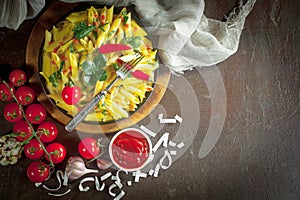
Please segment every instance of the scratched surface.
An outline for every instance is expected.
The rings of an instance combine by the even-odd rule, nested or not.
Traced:
[[[175,133],[178,138],[185,141],[186,145],[183,151],[167,170],[161,172],[157,178],[151,177],[142,180],[137,184],[125,188],[126,194],[125,199],[257,199],[292,199],[300,199],[300,144],[300,79],[299,52],[300,28],[299,24],[300,10],[300,1],[294,0],[258,0],[252,12],[248,16],[237,53],[215,67],[220,74],[225,91],[226,105],[225,121],[220,138],[211,152],[203,158],[199,156],[199,151],[211,120],[218,110],[212,107],[211,101],[213,97],[203,75],[207,73],[206,69],[196,70],[185,73],[183,80],[187,87],[192,87],[194,91],[172,91],[179,86],[178,79],[174,77],[170,83],[170,87],[160,105],[153,113],[166,112],[170,116],[182,112],[185,116],[183,123],[186,132],[178,133],[178,125],[172,125],[164,127],[171,135]],[[43,188],[36,188],[28,180],[26,176],[26,167],[31,161],[22,158],[15,166],[0,167],[0,199],[51,199]],[[27,39],[37,19],[25,21],[17,31],[0,28],[0,54],[1,76],[7,72],[5,63],[15,67],[20,67],[24,65]],[[208,0],[206,4],[205,13],[208,17],[220,19],[234,7],[238,1],[226,0]],[[61,199],[112,199],[107,192],[98,192],[92,189],[86,193],[80,192],[75,188],[72,192]],[[76,146],[80,137],[65,133],[62,126],[58,124],[61,133],[58,140],[66,144],[68,155],[76,154]],[[0,128],[1,134],[7,133],[12,129],[12,125],[4,121],[2,114],[4,103],[0,105]],[[193,104],[188,103],[196,103],[200,114],[193,113]],[[153,114],[151,115],[140,123],[148,124]],[[56,180],[50,180],[49,184],[53,187],[57,186]],[[185,113],[183,109],[189,110],[190,115]],[[50,116],[47,121],[54,121]],[[63,164],[56,167],[63,169]],[[179,105],[185,102],[189,105]]]

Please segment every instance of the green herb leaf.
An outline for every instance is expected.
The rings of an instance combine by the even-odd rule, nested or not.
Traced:
[[[52,85],[52,86],[56,88],[57,86],[58,88],[58,80],[62,79],[61,78],[61,73],[59,72],[55,72],[53,73],[48,77],[50,82]]]
[[[107,23],[103,24],[98,26],[98,27],[101,31],[105,32],[105,28],[104,30],[103,26],[109,24]]]
[[[102,114],[105,115],[109,114],[108,113],[108,111],[106,110],[102,110]]]
[[[122,13],[122,14],[124,18],[124,21],[123,22],[125,26],[129,18],[127,15],[127,11],[125,9]]]
[[[125,26],[129,18],[128,16],[124,16],[124,24]]]
[[[97,38],[98,36],[97,31],[93,31],[94,37]]]
[[[85,75],[91,75],[96,67],[95,63],[91,60],[85,60],[82,64],[82,70],[84,71]]]
[[[107,71],[103,70],[103,71],[100,76],[99,79],[99,81],[105,81],[106,80],[108,76]]]
[[[121,67],[119,67],[118,64],[114,63],[112,65],[116,71],[117,70]]]
[[[102,68],[106,66],[106,63],[105,58],[103,54],[98,54],[93,60],[94,64],[95,62],[96,67]]]
[[[81,22],[77,24],[76,25],[73,30],[74,34],[74,37],[79,40],[80,39],[86,36],[96,28],[96,26],[88,26],[85,22]]]
[[[99,29],[103,32],[105,32],[104,28],[102,26],[98,26]]]
[[[70,45],[70,52],[73,53],[74,53],[74,47],[72,42]]]
[[[137,49],[140,45],[141,47],[142,41],[142,40],[140,36],[135,37],[133,36],[131,37],[126,37],[124,42],[126,43],[124,44],[130,45],[133,49]]]
[[[65,63],[64,59],[63,61],[61,61],[59,69],[60,74],[61,73],[63,69]]]
[[[58,87],[58,80],[61,80],[62,78],[61,74],[65,64],[65,61],[62,61],[60,64],[60,66],[58,70],[59,71],[57,71],[53,73],[48,77],[50,82],[51,83],[53,87]]]
[[[105,58],[103,54],[99,54],[92,60],[87,60],[82,63],[82,69],[84,72],[84,82],[88,85],[95,85],[98,80],[103,81],[107,79],[107,73],[104,69],[105,65],[106,67],[106,62]]]
[[[99,69],[97,72],[90,75],[86,75],[84,76],[84,80],[85,84],[92,86],[93,86],[97,83],[98,79],[100,81],[105,81],[107,79],[108,75],[106,71],[102,69]]]
[[[98,79],[97,78],[95,75],[89,75],[88,77],[84,77],[86,78],[84,79],[86,84],[91,86],[95,85]]]

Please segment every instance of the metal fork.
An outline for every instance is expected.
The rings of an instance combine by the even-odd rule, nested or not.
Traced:
[[[120,79],[124,80],[129,74],[131,71],[144,57],[141,53],[137,52],[135,52],[135,57],[137,57],[129,62],[123,64],[116,72],[116,78],[102,91],[95,96],[86,106],[75,115],[73,119],[71,119],[65,127],[65,129],[69,132],[73,131],[76,127],[87,115],[90,111],[94,109],[94,108],[103,98],[116,82]]]

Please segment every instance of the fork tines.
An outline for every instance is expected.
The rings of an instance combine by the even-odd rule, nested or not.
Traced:
[[[124,67],[129,71],[135,67],[144,57],[140,52],[136,51],[134,55],[136,56],[136,58],[127,63],[126,63]]]

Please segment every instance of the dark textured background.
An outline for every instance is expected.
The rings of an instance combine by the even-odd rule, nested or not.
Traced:
[[[210,115],[209,105],[202,96],[208,92],[203,79],[192,71],[188,72],[184,75],[193,86],[200,99],[199,103],[202,119],[197,135],[189,148],[168,170],[161,172],[158,178],[148,178],[133,186],[126,188],[126,199],[256,199],[276,199],[289,200],[300,199],[300,144],[300,82],[299,49],[300,29],[299,23],[300,11],[300,0],[258,0],[253,10],[247,18],[245,26],[237,53],[222,63],[217,65],[224,81],[227,101],[227,111],[225,124],[222,134],[212,152],[202,159],[197,156],[205,133]],[[0,167],[0,199],[51,199],[43,189],[35,188],[28,180],[26,176],[26,168],[30,161],[23,159],[14,166]],[[30,32],[38,18],[24,22],[17,31],[0,28],[0,56],[1,74],[5,73],[5,64],[9,64],[14,67],[24,66],[26,45]],[[209,17],[220,19],[237,5],[238,1],[228,0],[206,0],[205,14]],[[111,199],[107,192],[97,192],[93,190],[86,193],[78,193],[76,189],[65,199]],[[79,139],[63,132],[63,127],[59,125],[61,134],[58,139],[66,144],[70,155]],[[2,102],[0,111],[1,135],[12,129],[12,125],[4,121],[2,114],[4,104]],[[172,94],[168,91],[160,104],[168,108],[176,107],[172,101]],[[49,121],[54,121],[51,117],[47,117]]]

